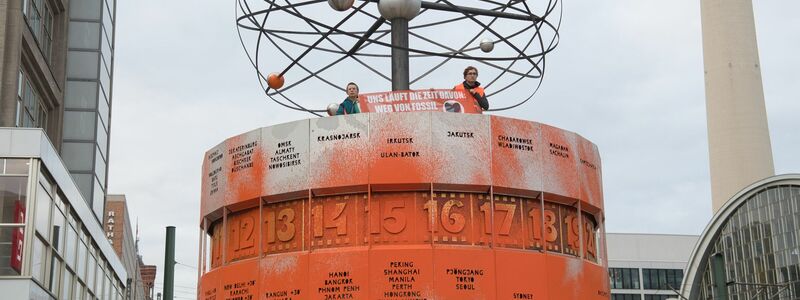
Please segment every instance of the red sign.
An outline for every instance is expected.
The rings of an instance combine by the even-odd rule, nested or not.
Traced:
[[[21,273],[22,260],[24,240],[24,227],[17,227],[12,232],[12,245],[10,261],[10,267],[19,273]],[[24,205],[22,201],[18,201],[15,203],[14,218],[14,223],[24,223],[25,219],[25,209]]]
[[[362,112],[405,112],[428,111],[437,111],[463,113],[471,113],[480,114],[482,111],[471,95],[462,90],[442,89],[430,89],[424,90],[394,91],[375,93],[361,94],[359,97],[359,104]]]

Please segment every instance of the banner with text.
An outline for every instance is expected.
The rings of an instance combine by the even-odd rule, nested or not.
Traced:
[[[359,104],[362,112],[404,112],[427,111],[437,111],[461,113],[471,113],[478,114],[483,113],[471,96],[462,90],[442,89],[431,89],[429,90],[418,90],[396,91],[362,94],[359,97]]]

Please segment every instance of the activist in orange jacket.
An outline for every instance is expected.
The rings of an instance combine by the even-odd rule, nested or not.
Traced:
[[[464,77],[464,81],[462,83],[455,86],[453,90],[466,90],[470,94],[480,107],[484,111],[489,109],[488,99],[486,98],[484,89],[480,87],[480,83],[477,80],[478,72],[477,68],[472,66],[468,66],[463,73]]]

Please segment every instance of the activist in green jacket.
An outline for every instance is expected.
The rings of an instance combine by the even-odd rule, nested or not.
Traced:
[[[346,85],[347,97],[342,102],[337,110],[336,115],[341,115],[356,114],[361,112],[359,107],[358,100],[359,89],[356,83],[351,82]]]

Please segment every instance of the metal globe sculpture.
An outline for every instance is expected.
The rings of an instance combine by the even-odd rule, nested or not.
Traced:
[[[422,0],[381,0],[378,4],[379,11],[382,17],[388,20],[401,19],[410,20],[417,16],[421,9]]]
[[[480,41],[480,48],[483,52],[487,53],[491,52],[494,48],[494,43],[491,39],[487,38],[485,38]]]
[[[285,81],[284,77],[276,73],[272,73],[268,75],[267,81],[269,88],[274,89],[279,89],[284,86]]]
[[[349,9],[353,6],[355,0],[328,0],[328,3],[332,9],[339,11],[345,11]]]
[[[327,109],[326,110],[328,115],[331,116],[336,115],[340,105],[337,103],[330,103],[327,107]]]
[[[243,48],[267,97],[278,104],[290,109],[307,112],[320,116],[326,112],[328,103],[341,101],[345,96],[345,87],[348,82],[358,82],[362,93],[400,89],[450,88],[464,80],[462,73],[466,66],[475,66],[481,71],[479,81],[486,90],[492,104],[492,111],[511,109],[530,101],[541,86],[546,67],[546,56],[558,46],[561,15],[560,0],[495,1],[477,0],[379,0],[304,0],[236,0],[237,28]],[[292,78],[284,85],[269,84],[268,74],[275,71],[278,78]],[[344,10],[343,14],[331,14],[332,10]]]

